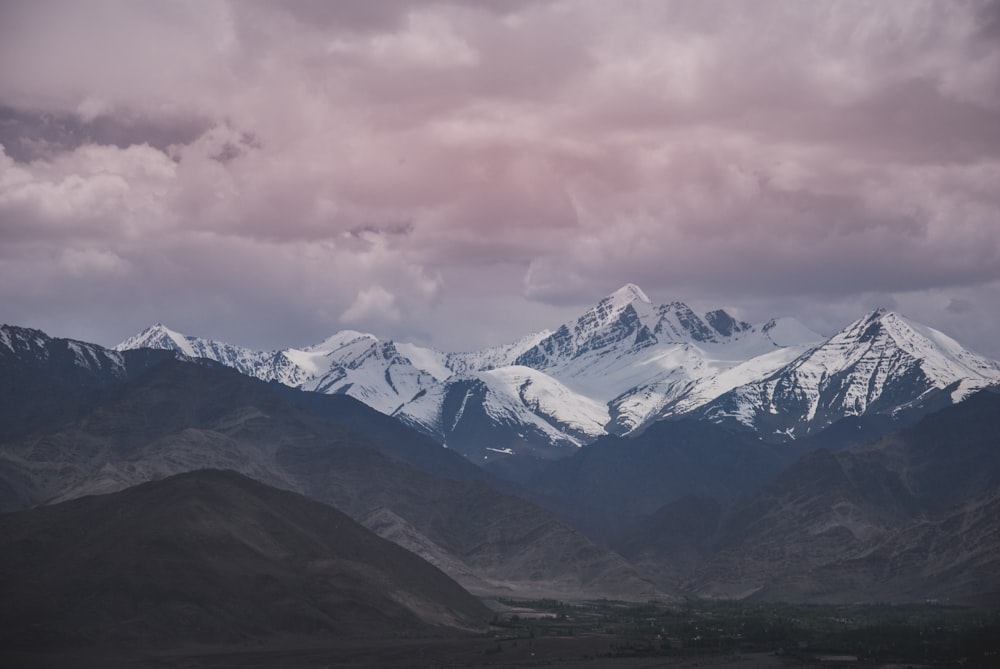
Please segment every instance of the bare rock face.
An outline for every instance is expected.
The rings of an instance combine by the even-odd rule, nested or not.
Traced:
[[[1000,583],[996,582],[1000,569],[1000,487],[994,487],[985,493],[951,508],[922,517],[882,538],[874,550],[846,563],[840,568],[850,573],[859,571],[872,576],[853,592],[840,595],[845,599],[857,600],[875,598],[916,601],[923,599],[960,602],[977,605],[994,607],[1000,604]]]

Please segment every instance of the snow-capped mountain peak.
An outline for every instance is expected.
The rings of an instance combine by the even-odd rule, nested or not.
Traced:
[[[946,358],[971,373],[978,373],[995,368],[995,364],[967,351],[953,339],[934,329],[917,323],[892,311],[879,308],[850,324],[828,340],[825,346],[836,349],[855,352],[863,348],[879,350],[898,349],[917,359],[926,362],[932,359]]]
[[[633,358],[645,350],[658,350],[665,346],[718,343],[734,339],[751,330],[751,325],[733,318],[723,310],[716,310],[701,317],[683,302],[675,301],[657,307],[637,285],[628,284],[594,306],[573,322],[566,323],[516,359],[515,364],[546,370],[563,369],[562,375],[578,376],[602,359],[602,364],[609,359]],[[575,372],[567,372],[566,366],[580,368]]]
[[[614,306],[623,307],[636,301],[648,304],[652,304],[650,299],[640,287],[632,283],[628,283],[623,286],[601,301],[607,302]]]
[[[575,347],[582,348],[598,346],[608,330],[617,330],[624,334],[632,334],[644,327],[648,329],[656,325],[657,310],[649,298],[637,285],[629,283],[603,299],[574,322],[565,325],[574,332]]]
[[[551,368],[591,352],[607,351],[611,349],[622,350],[634,347],[642,347],[656,342],[651,332],[657,321],[657,309],[641,289],[632,283],[625,286],[603,299],[573,322],[564,324],[519,356],[513,363],[537,369]]]
[[[915,322],[894,312],[883,309],[878,309],[847,327],[851,334],[857,336],[858,341],[869,342],[880,348],[895,347],[912,357],[934,387],[940,389],[961,381],[956,401],[962,399],[971,391],[1000,380],[1000,363],[989,360],[967,350],[956,341],[937,330]]]
[[[192,343],[198,341],[171,329],[159,322],[158,322],[112,348],[119,351],[141,348],[168,349],[178,350],[188,356],[196,357],[195,347]]]
[[[885,309],[877,309],[850,324],[824,342],[810,349],[768,377],[747,383],[719,397],[702,408],[702,415],[712,420],[733,420],[762,432],[794,436],[816,431],[843,417],[877,413],[890,415],[936,401],[957,402],[976,390],[1000,383],[1000,363],[983,358],[965,349],[950,337]]]
[[[115,348],[170,348],[188,356],[210,358],[258,378],[328,394],[347,394],[384,413],[396,416],[477,460],[525,451],[551,458],[606,433],[629,434],[659,419],[692,416],[719,422],[734,422],[780,440],[818,430],[844,417],[875,413],[893,415],[911,408],[958,401],[977,389],[1000,383],[1000,363],[977,356],[943,334],[885,309],[870,312],[827,340],[790,316],[753,326],[720,309],[699,314],[681,300],[656,305],[636,284],[627,284],[553,331],[539,332],[512,343],[477,351],[449,353],[352,330],[339,331],[316,345],[267,353],[184,335],[158,323]]]
[[[159,322],[115,346],[113,350],[120,351],[142,348],[173,350],[189,357],[210,359],[236,369],[242,373],[252,376],[259,376],[258,371],[264,362],[271,358],[274,354],[268,353],[215,340],[186,335],[173,330]]]

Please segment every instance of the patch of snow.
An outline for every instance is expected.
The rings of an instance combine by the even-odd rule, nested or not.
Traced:
[[[641,288],[633,283],[628,283],[614,292],[606,299],[614,308],[619,308],[637,301],[651,305],[652,303],[650,299]]]
[[[536,412],[524,402],[516,391],[511,388],[512,376],[506,373],[506,369],[477,373],[476,378],[483,382],[487,390],[483,403],[483,410],[492,420],[501,425],[514,425],[531,428],[538,434],[542,435],[550,444],[567,443],[577,446],[582,444],[581,440],[568,431],[554,422],[553,417]]]
[[[460,375],[467,375],[513,364],[519,356],[533,348],[553,333],[545,330],[530,334],[512,343],[488,348],[476,351],[452,353],[445,354],[444,364],[452,373]]]
[[[316,352],[299,349],[285,349],[281,353],[291,362],[306,373],[310,377],[316,377],[323,373],[324,369],[324,362],[325,354],[321,352]]]
[[[411,362],[415,367],[432,375],[439,381],[444,381],[455,373],[446,365],[446,354],[431,349],[420,347],[410,343],[396,343],[397,350]]]
[[[531,411],[551,423],[570,431],[592,437],[604,434],[604,427],[610,419],[608,408],[606,404],[581,394],[575,393],[552,377],[527,367],[513,365],[480,374],[480,378],[484,379],[493,391],[517,398]]]
[[[455,415],[453,422],[451,426],[451,430],[454,430],[464,414],[468,401],[471,395],[471,390],[467,390],[462,400],[459,408]]]
[[[392,415],[406,423],[410,424],[444,441],[447,437],[447,433],[444,429],[442,415],[444,399],[447,393],[447,386],[443,383],[428,389],[422,394],[414,398],[395,411]]]
[[[93,345],[67,339],[67,348],[73,352],[75,364],[86,369],[97,371],[104,369],[109,365],[109,371],[115,376],[124,378],[125,372],[124,360],[119,352],[97,348]]]

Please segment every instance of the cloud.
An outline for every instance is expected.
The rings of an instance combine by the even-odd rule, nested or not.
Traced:
[[[170,217],[166,209],[170,186],[176,175],[175,165],[166,155],[145,145],[121,149],[111,146],[86,145],[57,155],[52,160],[18,164],[0,150],[0,229],[8,251],[13,251],[16,244],[46,240],[55,245],[86,240],[99,243],[117,236],[138,234],[148,225],[159,227],[169,223]]]
[[[401,313],[396,304],[396,297],[381,287],[376,285],[360,290],[355,299],[340,317],[342,321],[349,324],[364,321],[378,320],[397,321],[401,319]]]
[[[69,274],[77,278],[85,278],[91,274],[107,274],[121,276],[128,274],[130,269],[130,264],[112,252],[93,249],[86,249],[80,250],[69,248],[62,253],[61,263]]]
[[[1000,48],[994,4],[926,0],[822,5],[809,3],[532,1],[484,3],[406,2],[97,2],[7,2],[0,11],[0,291],[11,320],[73,324],[113,344],[149,319],[254,345],[307,344],[344,325],[443,345],[493,343],[554,322],[630,280],[655,297],[738,307],[765,317],[804,310],[823,328],[853,319],[855,310],[894,301],[971,344],[996,350],[994,296],[1000,277],[1000,133]],[[949,294],[983,308],[949,308]],[[283,329],[267,321],[271,313],[282,313]]]
[[[972,302],[968,300],[957,298],[952,298],[945,307],[946,311],[955,314],[967,314],[974,311],[976,308]]]
[[[109,145],[124,149],[135,144],[147,144],[163,151],[173,144],[186,144],[193,141],[212,125],[207,120],[182,115],[151,115],[137,116],[107,108],[103,103],[92,97],[85,99],[75,111],[46,112],[28,111],[0,105],[0,142],[9,156],[22,163],[37,160],[49,160],[64,152],[86,145]]]

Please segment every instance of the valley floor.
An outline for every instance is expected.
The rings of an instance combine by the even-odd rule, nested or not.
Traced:
[[[197,651],[193,649],[135,653],[99,652],[38,654],[34,653],[0,653],[0,665],[25,669],[52,669],[72,666],[78,669],[262,669],[276,667],[284,669],[321,669],[328,668],[375,669],[488,667],[495,669],[542,666],[566,669],[649,669],[660,668],[683,669],[694,667],[701,669],[774,669],[821,666],[818,662],[805,661],[764,652],[741,654],[703,654],[680,657],[608,657],[613,637],[543,639],[531,644],[499,643],[484,639],[391,640],[384,641],[341,642],[328,646],[297,647],[293,645],[262,648],[229,648]]]
[[[364,669],[489,667],[495,669],[541,666],[588,669],[792,669],[802,667],[995,667],[1000,656],[1000,611],[928,604],[899,605],[807,605],[689,600],[680,605],[604,601],[567,603],[551,600],[503,600],[487,631],[477,634],[381,639],[356,639],[323,641],[275,640],[228,646],[185,646],[159,650],[59,652],[0,652],[0,666],[24,669],[46,669],[71,666],[80,669],[262,669],[266,668],[301,669],[343,668]]]

